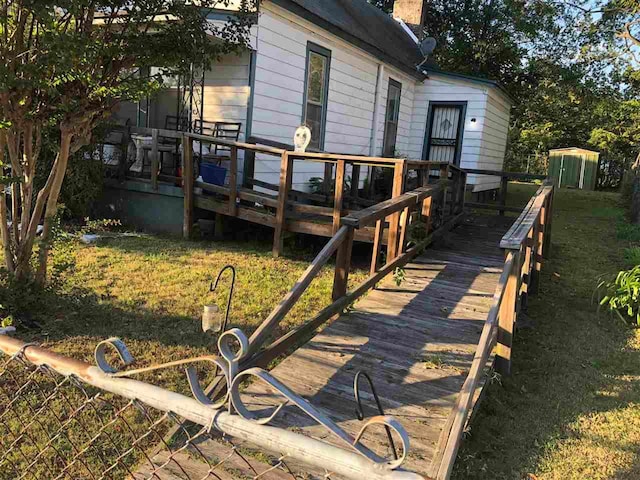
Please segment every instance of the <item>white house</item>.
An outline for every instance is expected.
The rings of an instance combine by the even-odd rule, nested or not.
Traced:
[[[415,159],[452,162],[464,168],[502,170],[512,100],[498,84],[489,80],[441,71],[421,53],[418,39],[412,32],[421,22],[423,1],[396,0],[393,18],[363,0],[262,0],[252,35],[252,51],[224,58],[205,74],[198,117],[210,121],[222,120],[242,122],[241,139],[255,136],[291,144],[295,129],[304,122],[312,129],[312,147],[329,152],[382,156],[399,156]],[[143,120],[147,125],[162,128],[178,101],[178,94],[170,92],[148,105]],[[280,168],[279,159],[258,156],[252,169],[255,179],[277,184]],[[295,189],[307,189],[311,177],[322,176],[322,166],[309,162],[303,168],[296,168],[293,184]],[[476,191],[498,188],[498,177],[472,176],[468,179]],[[212,21],[223,21],[232,13],[221,11],[210,16]]]

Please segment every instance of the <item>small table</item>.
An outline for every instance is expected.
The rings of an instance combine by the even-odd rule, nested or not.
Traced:
[[[147,152],[152,151],[153,149],[153,137],[144,135],[132,135],[131,137],[136,146],[136,160],[129,170],[139,173],[142,173],[144,169],[144,161],[147,156]],[[160,172],[162,168],[162,162],[164,153],[171,153],[175,151],[176,147],[172,145],[161,144],[159,143],[157,147],[160,157],[158,164],[158,171]]]

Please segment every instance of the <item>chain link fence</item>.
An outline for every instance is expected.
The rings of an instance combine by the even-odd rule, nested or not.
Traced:
[[[288,467],[285,455],[275,459],[264,456],[258,461],[243,453],[243,445],[232,441],[231,437],[194,424],[172,412],[159,411],[137,400],[128,400],[88,385],[73,375],[65,377],[46,365],[35,366],[21,353],[8,357],[4,356],[0,372],[0,479],[112,479],[127,478],[154,479],[169,478],[190,479],[255,478],[300,478]],[[206,455],[201,446],[210,441],[217,451],[227,452],[225,457],[217,458]]]
[[[259,479],[418,478],[399,470],[387,469],[354,452],[275,427],[267,427],[232,414],[225,409],[217,410],[188,397],[128,378],[114,378],[92,366],[0,334],[0,479],[176,479]]]

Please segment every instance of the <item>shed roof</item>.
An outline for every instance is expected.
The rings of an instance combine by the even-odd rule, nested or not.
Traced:
[[[599,154],[600,152],[590,150],[576,147],[562,147],[564,148],[551,149],[550,152],[565,153],[571,153],[592,154]]]
[[[383,11],[364,0],[272,0],[273,3],[323,28],[370,53],[380,59],[398,68],[422,81],[426,76],[416,68],[424,58],[417,43],[405,30],[401,24]]]

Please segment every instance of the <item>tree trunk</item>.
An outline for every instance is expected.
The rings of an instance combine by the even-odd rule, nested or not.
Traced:
[[[36,282],[43,286],[46,280],[48,255],[51,247],[51,236],[53,223],[57,214],[58,200],[67,167],[68,161],[70,155],[71,143],[73,135],[71,131],[63,128],[61,131],[61,141],[59,155],[53,171],[53,180],[51,184],[51,189],[47,201],[39,252],[38,253],[38,265],[36,275]]]
[[[631,223],[636,224],[640,224],[640,154],[639,154],[636,161],[632,167],[630,174],[632,175],[632,191],[631,196],[630,215],[630,219]]]

